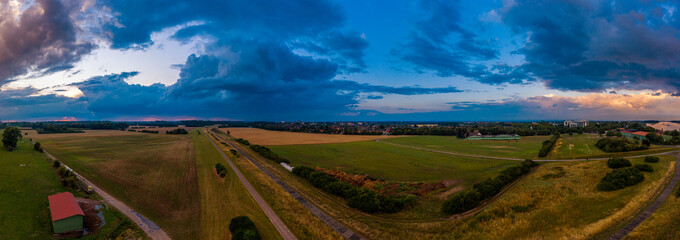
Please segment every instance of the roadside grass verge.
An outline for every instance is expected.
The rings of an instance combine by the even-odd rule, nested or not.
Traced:
[[[122,131],[99,131],[94,136],[82,135],[62,135],[58,138],[53,137],[42,139],[39,135],[35,136],[51,154],[117,198],[156,223],[175,239],[197,239],[199,231],[200,194],[196,174],[196,166],[191,135],[141,134],[120,134]],[[106,136],[104,132],[111,132],[111,136]]]

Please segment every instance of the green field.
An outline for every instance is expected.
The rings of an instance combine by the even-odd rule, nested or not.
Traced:
[[[413,137],[408,137],[385,139],[381,141],[422,148],[443,151],[466,154],[486,156],[507,157],[525,159],[535,159],[541,146],[543,141],[547,140],[551,136],[532,136],[524,137],[520,140],[473,140],[459,139],[453,136],[415,136]]]
[[[200,194],[198,184],[192,137],[185,135],[132,134],[126,135],[115,134],[121,131],[110,131],[112,136],[71,135],[67,134],[48,136],[41,142],[46,150],[79,173],[131,207],[155,222],[172,237],[178,239],[198,239],[200,224]]]
[[[61,239],[52,236],[51,220],[47,196],[58,193],[68,191],[60,183],[55,170],[49,160],[42,154],[33,150],[30,142],[26,139],[21,141],[17,148],[12,152],[8,152],[4,148],[0,148],[0,168],[3,172],[0,176],[0,227],[1,239]],[[116,229],[122,221],[121,214],[102,208],[104,218],[106,223],[97,234],[85,236],[79,239],[102,239],[116,231],[120,232],[124,229]],[[139,229],[135,229],[135,235],[143,236]],[[74,193],[77,197],[82,194]],[[27,166],[21,167],[22,163]]]
[[[548,158],[558,159],[579,158],[598,155],[603,155],[607,154],[594,146],[597,141],[602,138],[597,135],[567,135],[565,134],[560,137],[556,145],[553,149],[553,151],[549,154]]]
[[[327,144],[301,145],[269,146],[274,152],[290,160],[293,166],[298,166],[302,165],[340,170],[355,174],[365,174],[377,178],[392,181],[425,181],[458,180],[465,182],[475,182],[484,178],[492,176],[504,168],[519,163],[515,161],[511,161],[464,157],[405,148],[373,141]]]
[[[196,134],[198,131],[192,131],[190,135],[192,136],[194,144],[201,198],[201,228],[200,239],[231,239],[229,231],[227,227],[230,220],[235,217],[245,215],[249,217],[255,224],[258,231],[263,239],[281,239],[277,231],[270,221],[254,200],[217,150],[210,142],[208,138],[202,134]],[[214,167],[217,162],[224,164],[228,169],[228,175],[224,178],[220,178],[215,172]]]

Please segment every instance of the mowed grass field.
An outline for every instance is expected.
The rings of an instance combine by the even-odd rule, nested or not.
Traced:
[[[111,194],[156,223],[175,239],[198,239],[200,226],[200,197],[192,137],[185,135],[168,135],[136,133],[108,130],[101,130],[80,134],[59,134],[31,135],[39,140],[47,151]]]
[[[487,177],[495,176],[501,169],[520,163],[513,161],[477,158],[456,156],[407,148],[371,141],[358,142],[306,145],[268,146],[274,152],[290,160],[293,166],[305,165],[306,166],[340,170],[355,174],[367,174],[373,177],[390,181],[425,181],[457,180],[465,182],[475,182]]]
[[[664,182],[672,176],[676,158],[663,154],[660,162],[651,164],[654,169],[654,173],[644,173],[645,181],[634,186],[611,192],[600,192],[596,190],[597,183],[611,170],[606,165],[606,161],[561,162],[545,164],[510,191],[477,215],[464,221],[450,236],[457,239],[605,239],[620,226],[628,221],[651,201],[655,194],[665,186]],[[635,164],[644,162],[642,158],[631,158],[631,162]]]
[[[233,138],[243,138],[248,140],[251,144],[266,145],[286,145],[309,144],[338,143],[371,140],[386,138],[392,138],[395,136],[369,135],[350,135],[328,134],[302,133],[278,131],[272,131],[254,128],[220,128],[225,134],[228,130]]]
[[[549,153],[548,158],[560,159],[579,158],[591,156],[602,155],[608,154],[594,146],[597,141],[603,138],[597,135],[578,134],[570,135],[565,134],[560,136],[560,138],[550,154]]]
[[[12,153],[0,148],[0,168],[3,172],[0,176],[0,239],[63,239],[52,236],[51,216],[47,196],[68,191],[62,186],[52,165],[42,153],[34,151],[29,140],[25,138]],[[102,208],[102,212],[106,224],[95,234],[85,236],[79,239],[104,239],[117,229],[119,225],[123,220],[118,213]],[[135,229],[136,235],[146,239],[141,230]]]
[[[232,239],[227,225],[232,218],[243,215],[248,216],[255,224],[258,231],[263,239],[281,239],[277,231],[270,221],[245,188],[215,147],[211,143],[207,137],[193,130],[190,134],[194,143],[194,151],[196,158],[201,199],[201,226],[199,238],[208,240],[215,239]],[[216,163],[221,163],[227,167],[228,172],[225,178],[218,177],[214,167]]]
[[[505,157],[525,159],[533,159],[537,158],[538,152],[542,145],[543,141],[547,140],[551,136],[534,136],[522,137],[521,140],[471,140],[459,139],[454,136],[411,136],[407,137],[395,138],[382,140],[380,141],[434,150],[458,153],[484,156]]]

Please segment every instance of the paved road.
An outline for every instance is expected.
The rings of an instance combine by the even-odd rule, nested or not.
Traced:
[[[222,150],[211,137],[207,136],[205,132],[201,131],[211,142],[215,148],[219,151],[222,156],[227,162],[240,180],[257,203],[264,212],[275,227],[281,236],[286,240],[290,240],[297,239],[292,233],[280,219],[269,205],[265,201],[254,188]]]
[[[680,177],[680,155],[675,155],[676,159],[676,168],[675,173],[673,177],[669,183],[660,195],[641,213],[630,222],[618,231],[608,238],[608,240],[619,240],[624,238],[638,226],[654,213],[671,194],[673,190],[677,184]]]
[[[248,154],[244,152],[236,145],[219,136],[217,137],[226,142],[237,150],[241,155],[245,157],[250,161],[263,172],[273,180],[313,214],[321,220],[330,227],[335,230],[339,233],[344,237],[351,240],[362,240],[363,238],[337,221],[317,207],[312,203],[281,180],[263,167],[258,163],[251,158]]]
[[[502,157],[489,156],[466,154],[435,150],[417,147],[399,144],[388,142],[380,141],[380,138],[375,141],[377,142],[407,148],[438,153],[460,156],[493,159],[503,160],[520,161],[524,161],[525,159]],[[574,161],[597,160],[607,160],[611,158],[605,157],[603,158],[591,158],[583,159],[585,158],[575,159],[533,159],[533,161],[546,162],[555,162]],[[680,151],[676,149],[671,151],[659,153],[650,154],[634,156],[627,156],[627,158],[632,158],[650,156],[662,155]]]
[[[121,212],[136,224],[152,239],[157,240],[169,240],[171,239],[168,234],[164,232],[161,228],[150,220],[144,217],[140,214],[134,211],[129,207],[121,201],[115,198],[82,176],[78,174],[72,170],[79,180],[83,182],[83,183],[92,187],[96,193],[100,195],[104,200],[117,209]],[[56,161],[57,159],[46,151],[44,151],[45,155],[51,159]],[[62,162],[61,164],[68,168],[69,167]]]

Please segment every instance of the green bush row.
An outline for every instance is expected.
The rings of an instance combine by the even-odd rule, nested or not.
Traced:
[[[613,191],[621,189],[626,187],[635,185],[643,181],[644,177],[642,173],[637,168],[631,167],[622,168],[614,169],[611,173],[607,173],[605,177],[597,184],[597,189],[600,191]]]
[[[626,159],[622,158],[610,158],[607,162],[607,166],[610,168],[615,169],[627,167],[631,167],[632,165],[630,161]]]
[[[605,138],[601,139],[596,142],[595,146],[605,152],[623,152],[641,150],[645,150],[650,147],[647,145],[641,144],[636,140],[631,139],[623,137],[617,137],[615,138]]]
[[[258,145],[250,145],[250,148],[254,151],[258,153],[262,156],[266,158],[274,161],[278,163],[290,163],[290,161],[284,158],[273,152],[268,148],[264,146]]]
[[[215,166],[216,171],[220,177],[225,177],[227,173],[227,170],[225,166],[220,163],[217,163]]]
[[[659,157],[655,156],[646,156],[644,160],[646,162],[654,163],[659,162]]]
[[[250,144],[248,140],[242,138],[238,138],[233,140],[244,145],[249,146]]]
[[[550,152],[553,148],[560,136],[560,134],[559,133],[555,133],[550,139],[544,141],[540,150],[539,149],[538,157],[546,157]]]
[[[488,178],[474,185],[472,189],[465,190],[457,193],[442,204],[442,211],[447,214],[455,214],[462,213],[475,208],[484,200],[492,197],[499,193],[504,187],[520,177],[530,172],[532,168],[538,166],[538,164],[531,160],[526,160],[520,164],[520,165],[506,168],[497,176],[493,178]]]
[[[152,133],[157,134],[160,132],[156,130],[155,131],[149,130],[142,130],[138,132],[148,133]]]
[[[232,219],[231,220],[229,225],[229,229],[232,235],[232,240],[257,240],[261,239],[257,230],[254,223],[246,216],[239,216]]]
[[[187,132],[186,130],[182,128],[178,128],[170,131],[166,131],[166,134],[173,134],[171,135],[180,134],[188,134],[188,130]]]
[[[415,202],[417,197],[413,195],[385,196],[375,191],[362,187],[357,187],[348,183],[340,181],[324,172],[320,171],[304,166],[298,166],[293,169],[293,174],[306,179],[314,186],[327,192],[345,199],[350,207],[355,208],[368,213],[394,213],[400,211]]]

